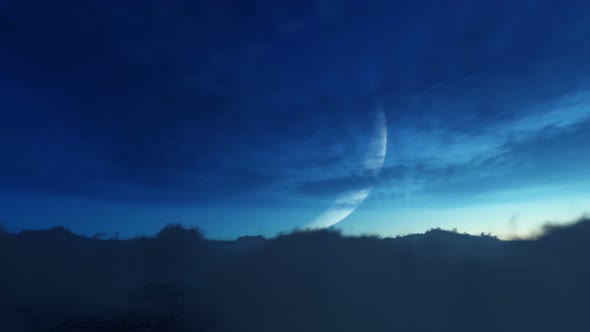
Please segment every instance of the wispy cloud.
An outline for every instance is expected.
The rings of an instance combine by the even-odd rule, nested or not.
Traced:
[[[388,165],[425,165],[442,168],[454,165],[458,165],[491,158],[508,152],[512,145],[524,143],[547,133],[556,133],[566,130],[573,129],[578,125],[590,119],[590,93],[575,93],[563,97],[551,103],[533,105],[525,110],[514,110],[518,114],[523,114],[512,119],[500,120],[490,123],[479,123],[479,129],[475,131],[471,128],[468,133],[441,125],[435,129],[428,128],[424,129],[409,126],[393,129],[388,156]]]

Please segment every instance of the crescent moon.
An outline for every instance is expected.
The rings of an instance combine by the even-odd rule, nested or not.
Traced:
[[[369,185],[359,189],[347,191],[339,194],[331,206],[307,225],[307,229],[320,229],[330,227],[342,221],[356,210],[368,196],[374,185]],[[375,178],[379,175],[383,166],[386,154],[387,146],[387,126],[384,111],[381,103],[379,103],[376,113],[375,126],[372,136],[369,142],[368,151],[363,163],[363,175]]]

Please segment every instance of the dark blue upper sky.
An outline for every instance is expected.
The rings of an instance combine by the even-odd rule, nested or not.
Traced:
[[[308,224],[345,192],[372,187],[367,199],[338,226],[352,233],[400,234],[440,226],[472,232],[490,231],[500,235],[527,234],[545,220],[565,221],[588,211],[590,182],[590,3],[583,1],[299,1],[243,0],[110,2],[106,1],[1,1],[0,5],[0,220],[11,229],[64,225],[81,233],[118,232],[129,235],[151,233],[170,221],[201,226],[209,236],[224,238],[257,233],[268,235]],[[361,172],[372,137],[376,106],[380,105],[385,115],[388,141],[385,163],[377,179]]]

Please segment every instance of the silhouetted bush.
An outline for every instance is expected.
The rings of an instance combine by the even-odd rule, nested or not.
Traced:
[[[186,228],[179,224],[174,224],[172,225],[168,225],[161,230],[157,235],[157,239],[164,241],[177,242],[185,244],[188,244],[192,242],[199,242],[203,240],[203,235],[201,230],[197,227]]]

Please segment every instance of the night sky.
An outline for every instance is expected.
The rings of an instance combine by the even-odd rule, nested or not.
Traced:
[[[350,234],[399,235],[440,227],[472,233],[488,232],[503,237],[530,235],[546,221],[563,222],[573,220],[590,210],[590,4],[586,1],[406,1],[264,0],[32,1],[10,0],[0,2],[0,221],[11,230],[47,228],[62,225],[80,234],[118,233],[122,236],[152,234],[170,222],[202,227],[207,237],[226,239],[255,234],[269,236],[307,226],[346,193],[369,192],[365,200],[351,203],[356,210],[335,226]],[[380,129],[380,118],[386,128],[387,146],[383,165],[369,166]]]

